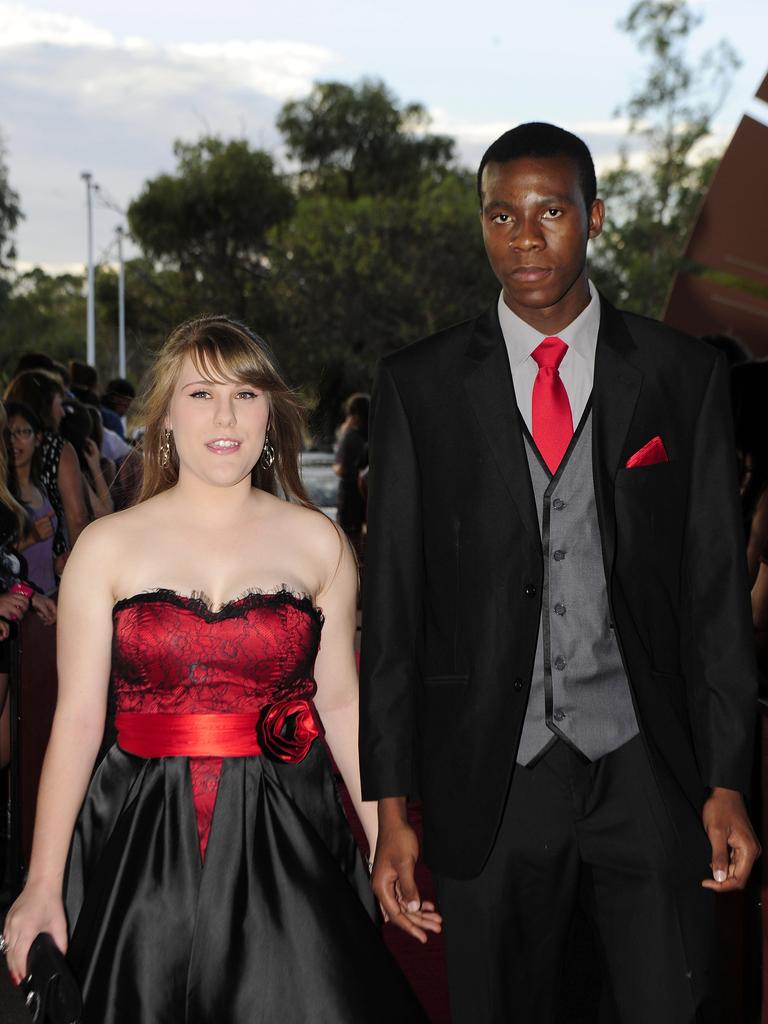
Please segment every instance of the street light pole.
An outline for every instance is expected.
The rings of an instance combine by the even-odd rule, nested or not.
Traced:
[[[124,228],[119,224],[116,229],[117,241],[118,263],[118,362],[119,369],[118,374],[121,378],[126,378],[126,349],[125,326],[125,271],[123,251]]]
[[[93,240],[93,223],[92,194],[95,187],[91,172],[82,172],[81,177],[85,182],[86,186],[87,210],[87,247],[88,251],[87,304],[87,341],[86,360],[89,365],[95,365],[95,322]]]

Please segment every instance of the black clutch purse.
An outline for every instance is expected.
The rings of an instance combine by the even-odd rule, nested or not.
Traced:
[[[26,995],[26,1005],[34,1024],[80,1024],[82,1013],[82,1003],[79,989],[65,958],[49,933],[43,932],[36,937],[30,948],[27,960],[27,977],[20,983]]]

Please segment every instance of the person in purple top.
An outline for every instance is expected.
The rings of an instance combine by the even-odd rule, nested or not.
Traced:
[[[58,522],[55,512],[39,476],[40,446],[44,428],[33,411],[20,403],[9,403],[6,409],[8,417],[7,437],[8,441],[11,486],[15,496],[28,512],[29,529],[19,540],[18,547],[27,564],[27,579],[44,595],[51,595],[57,588],[54,566],[53,541]],[[51,610],[54,620],[56,610]]]

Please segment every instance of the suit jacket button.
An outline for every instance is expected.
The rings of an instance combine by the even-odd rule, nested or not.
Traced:
[[[516,678],[513,683],[513,687],[515,691],[521,691],[524,685],[524,681],[520,678]]]
[[[524,592],[527,597],[535,597],[537,593],[537,589],[535,585],[529,582],[525,587]]]

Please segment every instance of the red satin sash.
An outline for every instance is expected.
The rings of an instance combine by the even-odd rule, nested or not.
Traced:
[[[157,713],[119,712],[115,717],[118,746],[126,752],[144,758],[183,756],[188,757],[232,757],[265,755],[286,763],[298,764],[306,757],[312,744],[321,732],[321,725],[312,702],[304,698],[290,698],[269,704],[259,713]]]
[[[258,756],[264,752],[257,735],[259,715],[238,713],[178,714],[119,712],[115,718],[118,746],[126,752],[144,758],[153,758],[177,756],[196,757],[223,757]]]

